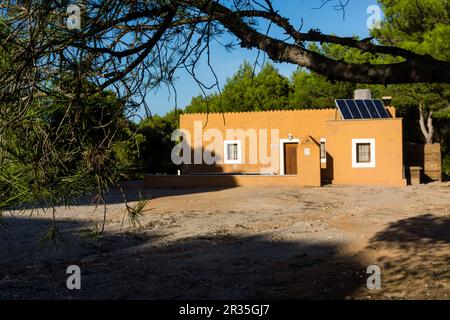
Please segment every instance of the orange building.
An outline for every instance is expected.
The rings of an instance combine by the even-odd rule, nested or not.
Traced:
[[[204,114],[183,114],[180,118],[181,140],[179,157],[183,157],[181,174],[175,177],[161,176],[146,176],[147,186],[172,187],[197,187],[265,185],[271,186],[276,185],[319,186],[327,184],[406,186],[403,161],[402,118],[396,118],[394,107],[383,108],[388,116],[384,117],[370,116],[371,109],[365,106],[361,101],[366,101],[369,105],[369,100],[339,100],[337,104],[338,108],[330,109]],[[363,110],[357,110],[360,103]],[[340,108],[339,101],[345,106]],[[349,112],[358,114],[352,116]]]

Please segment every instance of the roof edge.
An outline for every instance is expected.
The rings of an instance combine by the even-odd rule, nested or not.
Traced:
[[[248,111],[226,112],[215,112],[205,113],[207,112],[199,113],[182,113],[181,116],[188,115],[218,115],[235,114],[239,114],[270,113],[292,112],[309,112],[316,111],[314,112],[321,111],[334,111],[339,110],[335,107],[333,108],[322,108],[306,109],[302,109],[274,110],[252,111]]]

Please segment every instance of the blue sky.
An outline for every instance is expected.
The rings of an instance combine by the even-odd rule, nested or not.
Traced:
[[[317,28],[324,33],[330,33],[342,36],[350,36],[357,35],[361,37],[369,36],[369,31],[367,27],[367,21],[370,15],[366,12],[369,6],[377,4],[376,0],[350,0],[345,12],[345,20],[341,11],[335,11],[331,5],[326,5],[321,10],[317,9],[321,4],[323,0],[274,0],[274,8],[279,10],[280,14],[289,18],[295,26],[300,26],[303,17],[303,31],[307,31],[313,28]],[[222,87],[227,78],[231,77],[242,63],[247,60],[253,63],[257,55],[257,51],[238,48],[230,52],[217,44],[213,44],[211,51],[211,63]],[[189,74],[183,70],[178,70],[175,85],[177,92],[177,107],[181,109],[190,103],[192,97],[200,94],[201,90]],[[163,115],[175,108],[175,96],[165,87],[161,87],[155,92],[149,92],[146,99],[152,114]],[[214,84],[214,78],[205,61],[201,61],[196,74],[201,75],[201,80],[206,83]],[[289,76],[297,67],[296,65],[275,63],[275,65],[283,75]],[[225,36],[224,42],[231,40],[232,36]],[[140,114],[144,115],[143,109]]]

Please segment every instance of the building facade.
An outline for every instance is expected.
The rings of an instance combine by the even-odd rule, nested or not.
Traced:
[[[177,177],[166,177],[150,176],[146,177],[146,183],[163,187],[194,187],[262,185],[280,185],[321,186],[325,184],[405,186],[406,182],[404,175],[403,152],[402,119],[396,117],[394,107],[385,108],[389,114],[388,118],[373,118],[350,119],[338,108],[310,110],[297,110],[233,113],[193,114],[183,114],[180,118],[181,139],[180,148],[181,175]]]

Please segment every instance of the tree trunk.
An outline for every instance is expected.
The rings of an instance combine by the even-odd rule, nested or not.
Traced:
[[[432,120],[433,111],[429,111],[427,119],[427,124],[425,124],[425,119],[423,107],[421,104],[419,105],[420,117],[419,122],[421,130],[424,136],[426,144],[432,144],[433,142],[433,137],[434,129],[433,125]]]

